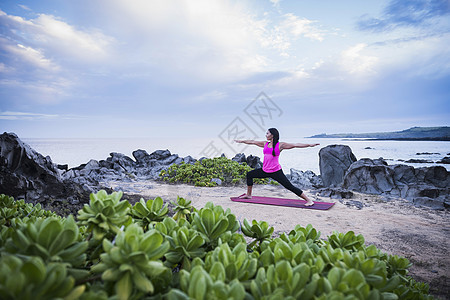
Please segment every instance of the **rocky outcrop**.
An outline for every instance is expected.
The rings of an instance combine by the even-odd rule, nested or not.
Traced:
[[[373,160],[369,159],[361,159],[350,166],[344,177],[342,188],[363,193],[400,197],[409,200],[418,205],[423,205],[438,209],[446,208],[450,207],[450,174],[444,167],[440,166],[417,168],[405,165],[389,165],[382,159]]]
[[[114,181],[151,180],[157,180],[161,171],[167,169],[173,164],[187,163],[192,164],[197,161],[190,156],[182,158],[175,154],[171,154],[169,150],[158,150],[150,154],[143,150],[139,149],[132,153],[134,160],[124,154],[112,152],[106,160],[98,161],[94,160],[75,168],[70,169],[62,174],[63,179],[69,179],[81,184],[92,185],[97,185],[102,182]]]
[[[309,170],[307,171],[302,171],[291,168],[290,170],[290,174],[285,175],[291,182],[293,184],[297,186],[302,189],[315,189],[319,188],[323,186],[323,183],[321,177],[317,175],[313,172]]]
[[[319,151],[319,160],[320,174],[322,178],[323,184],[326,187],[333,187],[338,186],[342,183],[345,173],[352,163],[353,163],[357,160],[350,147],[343,145],[330,145],[323,148]]]
[[[438,163],[445,164],[450,164],[450,157],[447,156],[445,157],[439,161],[438,162]]]
[[[238,153],[240,154],[236,154],[235,157],[232,158],[233,161],[235,161],[239,163],[244,163],[244,162],[252,168],[254,169],[258,168],[262,168],[263,164],[260,159],[260,158],[256,156],[250,155],[247,158],[244,153]]]
[[[333,145],[321,149],[319,153],[320,159],[320,167],[324,188],[319,190],[319,195],[340,198],[348,198],[352,194],[346,194],[346,191],[351,191],[369,194],[373,194],[391,197],[398,197],[406,199],[417,205],[426,206],[436,209],[450,208],[450,174],[443,166],[437,166],[418,168],[402,164],[396,165],[388,165],[384,159],[380,158],[375,160],[364,158],[357,161],[348,146],[338,145]]]
[[[35,151],[28,145],[24,143],[14,133],[3,133],[0,137],[0,193],[19,199],[24,199],[30,202],[55,203],[56,206],[58,202],[77,204],[83,199],[89,199],[89,195],[93,190],[86,186],[79,185],[71,181],[65,181],[56,165],[52,161],[50,157],[45,157]]]

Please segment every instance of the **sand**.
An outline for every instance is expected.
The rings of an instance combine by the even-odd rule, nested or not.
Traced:
[[[304,226],[311,223],[321,234],[321,238],[326,238],[335,231],[342,232],[352,231],[363,235],[367,245],[373,244],[379,249],[389,254],[394,254],[408,258],[414,264],[410,269],[410,275],[418,281],[427,282],[430,286],[430,293],[442,299],[450,298],[450,259],[448,251],[449,247],[450,225],[448,210],[443,211],[414,207],[405,200],[397,199],[388,201],[376,195],[355,194],[352,199],[339,200],[316,196],[313,191],[304,191],[318,201],[335,202],[334,206],[326,211],[235,202],[231,201],[229,197],[240,195],[246,191],[246,186],[209,188],[178,184],[172,185],[152,181],[122,182],[109,182],[108,186],[116,190],[123,190],[126,194],[149,199],[160,197],[166,201],[176,201],[178,196],[192,201],[192,205],[198,209],[203,207],[208,201],[231,211],[241,221],[245,218],[249,220],[267,221],[275,230],[274,235],[292,230],[297,224]],[[253,195],[275,197],[296,198],[294,194],[280,186],[264,185],[255,185]]]

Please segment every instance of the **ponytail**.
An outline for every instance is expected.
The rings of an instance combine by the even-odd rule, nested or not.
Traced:
[[[272,128],[268,129],[269,131],[273,136],[273,146],[272,144],[273,148],[272,155],[275,156],[276,156],[275,152],[275,148],[276,146],[279,142],[279,131],[275,128]]]

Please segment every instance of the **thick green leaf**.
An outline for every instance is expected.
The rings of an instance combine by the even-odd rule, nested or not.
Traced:
[[[131,276],[129,272],[126,272],[124,275],[115,285],[116,294],[120,300],[125,300],[129,299],[130,295],[131,295],[133,286],[132,283]]]

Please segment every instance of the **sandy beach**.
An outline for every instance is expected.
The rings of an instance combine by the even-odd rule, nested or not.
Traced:
[[[357,194],[351,199],[339,200],[316,196],[313,191],[305,191],[308,195],[313,197],[316,201],[335,202],[334,206],[327,211],[235,202],[230,200],[230,196],[238,196],[245,192],[245,186],[207,188],[181,184],[173,185],[152,181],[126,182],[108,182],[109,187],[119,190],[134,198],[142,196],[145,200],[160,197],[165,201],[176,201],[178,196],[191,200],[194,207],[201,208],[209,201],[228,209],[241,221],[245,218],[251,220],[265,221],[275,228],[274,235],[292,230],[297,224],[304,226],[311,224],[320,232],[322,238],[326,238],[335,231],[342,232],[353,231],[364,236],[367,245],[374,244],[379,249],[389,254],[394,254],[408,258],[414,264],[410,269],[410,273],[416,280],[425,282],[430,285],[430,293],[446,300],[450,293],[450,258],[448,254],[450,226],[448,211],[438,211],[425,208],[414,207],[404,200],[400,199],[388,201],[376,195]],[[295,195],[280,186],[264,185],[255,185],[253,194],[257,196],[281,197],[295,199]],[[352,205],[352,201],[363,203],[363,207]]]

